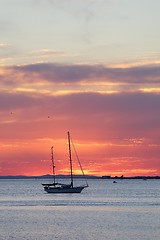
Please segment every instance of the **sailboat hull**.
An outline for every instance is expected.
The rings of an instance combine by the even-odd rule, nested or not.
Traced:
[[[78,187],[65,188],[57,187],[44,187],[44,190],[48,193],[81,193],[81,191],[87,186],[80,186]]]

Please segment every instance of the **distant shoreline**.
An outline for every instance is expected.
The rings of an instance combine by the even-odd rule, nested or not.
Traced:
[[[114,176],[116,177],[108,176],[93,176],[87,175],[86,178],[89,179],[121,179],[119,180],[126,179],[141,179],[145,180],[150,179],[160,179],[160,176],[133,176],[129,177],[121,176],[122,177]],[[10,176],[0,176],[0,179],[48,179],[52,178],[52,175],[50,175],[46,174],[48,175],[36,176],[26,176],[22,175]],[[68,178],[71,176],[67,175],[58,175],[55,177],[60,178]],[[79,175],[75,175],[76,178],[83,178],[83,177]]]

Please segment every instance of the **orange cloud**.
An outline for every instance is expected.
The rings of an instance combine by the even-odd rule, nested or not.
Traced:
[[[39,64],[33,65],[8,68],[2,68],[0,74],[1,85],[0,98],[0,127],[1,131],[0,142],[1,155],[0,160],[0,175],[12,175],[16,174],[35,175],[50,173],[50,148],[53,144],[55,148],[56,168],[56,172],[67,173],[68,165],[68,160],[66,141],[66,134],[68,130],[71,132],[83,166],[86,173],[98,175],[159,175],[159,148],[160,144],[159,137],[160,132],[159,127],[160,117],[159,106],[160,98],[159,91],[140,91],[141,86],[147,83],[147,88],[159,89],[159,66],[152,66],[139,68],[121,69],[109,69],[102,66],[65,66],[53,64]],[[79,174],[78,165],[75,165],[75,171]],[[134,91],[130,91],[132,86],[134,86]],[[116,92],[112,93],[113,88]],[[56,94],[62,92],[64,94]]]

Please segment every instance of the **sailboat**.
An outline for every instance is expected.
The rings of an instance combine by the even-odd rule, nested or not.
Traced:
[[[86,183],[84,185],[76,186],[74,184],[73,168],[72,161],[71,141],[70,133],[69,132],[67,133],[68,137],[68,146],[69,154],[70,172],[70,184],[60,183],[56,182],[55,167],[53,152],[53,145],[51,149],[52,164],[53,178],[53,182],[51,183],[42,183],[43,187],[44,187],[44,191],[45,191],[48,193],[81,193],[81,192],[84,188],[88,187],[88,184],[82,168],[82,166],[78,157],[77,153],[75,152],[77,157],[78,161],[80,167],[84,178]],[[75,150],[75,148],[73,149]]]

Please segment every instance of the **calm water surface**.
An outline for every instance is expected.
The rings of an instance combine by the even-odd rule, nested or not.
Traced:
[[[107,180],[103,179],[89,180],[89,188],[83,190],[81,194],[48,194],[44,192],[41,184],[41,180],[25,180],[0,180],[0,240],[89,240],[160,240],[160,180],[118,180],[115,185],[112,180]]]

